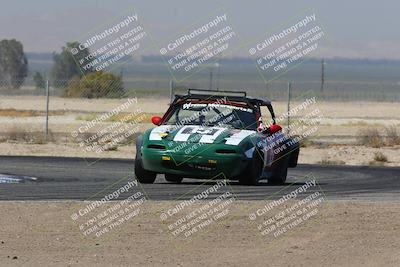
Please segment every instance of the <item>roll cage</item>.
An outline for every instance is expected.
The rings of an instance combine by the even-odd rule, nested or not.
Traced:
[[[175,97],[167,111],[162,118],[162,124],[167,120],[177,105],[180,105],[189,101],[200,101],[215,102],[220,101],[222,97],[226,103],[234,105],[242,105],[247,106],[255,111],[257,118],[261,117],[261,106],[266,106],[270,112],[273,124],[276,124],[274,111],[270,100],[263,98],[256,98],[247,96],[246,92],[242,91],[219,91],[215,90],[193,89],[188,89],[188,93],[184,95],[175,95]]]

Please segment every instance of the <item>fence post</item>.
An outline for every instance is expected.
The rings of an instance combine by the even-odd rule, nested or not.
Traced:
[[[291,92],[291,84],[289,81],[287,84],[287,133],[289,136],[290,132],[290,108]]]
[[[45,132],[45,140],[47,143],[48,137],[48,128],[49,112],[49,82],[47,79],[46,84],[46,115]]]

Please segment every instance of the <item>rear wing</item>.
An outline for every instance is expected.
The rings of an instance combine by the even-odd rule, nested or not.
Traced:
[[[242,91],[224,91],[214,90],[196,89],[188,89],[188,95],[208,95],[229,96],[244,97],[245,99],[247,95],[246,92]]]
[[[271,115],[274,125],[275,123],[275,116],[272,105],[270,100],[265,98],[255,98],[247,95],[246,91],[221,91],[217,90],[195,89],[188,89],[187,95],[175,95],[175,98],[172,103],[170,107],[174,106],[177,103],[182,101],[199,100],[217,100],[223,97],[228,101],[237,102],[241,102],[245,103],[254,108],[255,108],[261,113],[260,107],[265,106],[267,107]]]

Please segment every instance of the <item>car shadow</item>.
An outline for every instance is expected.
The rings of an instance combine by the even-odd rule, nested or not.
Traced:
[[[287,182],[283,184],[270,184],[266,181],[261,181],[258,185],[254,186],[243,185],[239,183],[240,182],[234,180],[232,181],[228,180],[228,185],[231,186],[253,187],[266,187],[264,186],[271,187],[294,186],[302,186],[306,184],[305,182]],[[217,184],[218,181],[222,181],[223,180],[219,180],[201,181],[203,180],[195,181],[186,181],[184,180],[180,183],[172,183],[165,181],[159,182],[156,184],[167,184],[172,185],[170,184],[179,185],[195,185],[193,186],[200,185],[208,185],[212,186]],[[322,185],[321,183],[318,185]]]

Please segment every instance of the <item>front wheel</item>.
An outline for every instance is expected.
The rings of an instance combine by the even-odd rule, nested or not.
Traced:
[[[288,156],[286,156],[279,160],[278,165],[272,173],[271,177],[268,179],[268,183],[271,184],[277,184],[281,185],[286,183],[285,182],[287,177],[287,172],[288,168],[289,160]]]
[[[154,183],[157,174],[153,172],[145,170],[142,166],[142,164],[141,160],[136,158],[135,163],[135,171],[136,179],[141,183],[145,184],[149,184]]]
[[[258,183],[261,178],[263,171],[264,164],[263,155],[259,150],[255,149],[253,153],[253,156],[252,161],[246,169],[240,176],[239,179],[239,183],[243,185],[258,185]]]

